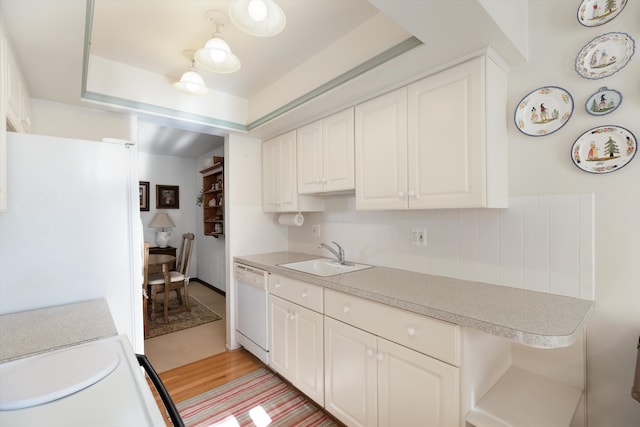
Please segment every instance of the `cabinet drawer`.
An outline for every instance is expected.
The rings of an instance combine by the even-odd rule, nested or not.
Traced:
[[[284,299],[292,302],[320,313],[323,313],[323,287],[275,274],[270,274],[269,279],[269,292]]]
[[[325,288],[325,315],[329,316],[428,355],[435,358],[456,366],[460,366],[460,333],[459,326],[430,318],[385,305]]]

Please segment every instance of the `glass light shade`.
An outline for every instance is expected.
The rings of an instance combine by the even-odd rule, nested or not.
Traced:
[[[282,31],[286,24],[286,17],[282,9],[272,0],[233,0],[229,6],[229,16],[232,22],[243,31],[253,36],[264,37],[274,36]]]
[[[205,95],[210,93],[210,91],[206,86],[202,77],[194,68],[192,68],[184,73],[179,81],[173,84],[174,88],[184,93],[191,95]]]
[[[194,58],[198,65],[209,71],[220,73],[231,73],[239,70],[241,65],[240,60],[232,53],[228,44],[223,40],[219,34],[215,34],[213,38],[208,41],[203,48],[196,51]]]

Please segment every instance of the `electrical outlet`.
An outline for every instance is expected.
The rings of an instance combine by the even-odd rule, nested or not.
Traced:
[[[411,231],[411,244],[417,246],[425,246],[427,245],[426,236],[426,229],[420,228],[412,228]]]
[[[320,225],[313,225],[312,228],[312,236],[316,237],[320,237]]]

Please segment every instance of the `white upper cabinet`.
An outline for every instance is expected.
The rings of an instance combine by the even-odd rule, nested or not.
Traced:
[[[506,74],[487,56],[481,56],[357,106],[355,114],[356,176],[356,209],[408,209],[507,207]]]
[[[324,207],[322,199],[306,196],[299,196],[297,190],[296,130],[294,130],[263,142],[262,148],[263,164],[263,212],[270,212],[322,211]]]
[[[263,142],[263,210],[266,212],[281,212],[296,211],[298,208],[298,203],[296,183],[296,137],[295,130]]]
[[[355,113],[356,190],[356,209],[404,209],[408,208],[407,189],[407,95],[406,88],[402,88],[356,106]]]
[[[354,124],[353,107],[341,112],[298,129],[297,132],[298,194],[310,194],[353,190],[355,186],[354,169]]]

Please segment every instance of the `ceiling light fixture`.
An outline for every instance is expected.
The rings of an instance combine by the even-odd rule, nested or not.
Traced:
[[[202,77],[195,68],[194,59],[194,50],[185,50],[183,53],[184,56],[191,60],[191,68],[182,75],[181,79],[173,84],[174,88],[184,93],[191,95],[208,95],[211,91],[206,86]]]
[[[227,15],[218,11],[209,11],[206,15],[209,20],[215,23],[216,31],[211,39],[206,42],[205,46],[197,51],[194,57],[199,66],[209,71],[219,73],[232,73],[239,70],[241,66],[240,60],[232,53],[230,47],[223,38],[219,28],[227,22]]]
[[[286,24],[286,17],[282,9],[272,0],[233,0],[229,6],[229,14],[231,21],[243,31],[253,36],[264,37],[274,36],[282,31]]]

